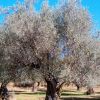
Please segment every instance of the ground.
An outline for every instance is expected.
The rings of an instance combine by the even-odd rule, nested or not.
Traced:
[[[10,92],[10,100],[44,100],[46,88],[42,87],[40,87],[38,91],[34,93],[31,91],[33,89],[31,88],[26,87],[28,88],[22,88],[14,87],[11,85],[9,85],[8,88]],[[87,90],[84,88],[83,88],[79,91],[76,90],[76,87],[71,85],[72,86],[64,86],[63,89],[62,95],[60,99],[61,100],[100,100],[100,87],[96,87],[94,88],[95,92],[95,94],[90,95],[86,96],[84,92]]]
[[[65,91],[67,92],[63,92],[61,98],[61,100],[100,100],[100,96],[99,98],[100,95],[98,94],[94,95],[94,94],[90,96],[87,96],[82,93],[83,92],[79,92],[71,91],[73,92]],[[25,92],[17,91],[19,92],[14,92],[14,98],[11,99],[14,100],[44,100],[45,94],[46,93],[40,92],[35,93],[29,92]]]

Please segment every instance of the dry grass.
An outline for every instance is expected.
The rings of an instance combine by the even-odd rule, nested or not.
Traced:
[[[43,96],[36,95],[32,95],[20,94],[21,95],[16,95],[16,100],[43,100]]]

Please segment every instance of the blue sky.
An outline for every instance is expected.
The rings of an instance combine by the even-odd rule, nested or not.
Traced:
[[[100,0],[82,0],[82,2],[83,6],[87,8],[89,11],[95,24],[97,29],[100,30]]]
[[[82,5],[89,10],[90,13],[92,17],[95,24],[97,30],[100,30],[100,0],[82,0]],[[14,4],[16,4],[14,3],[18,0],[0,0],[0,6],[1,6],[5,7],[10,6]],[[38,0],[38,2],[36,4],[36,10],[40,10],[39,9],[41,6],[41,2],[44,0]],[[49,4],[52,6],[54,6],[57,2],[59,0],[49,0]],[[1,15],[0,16],[0,22],[4,21],[3,20],[3,17],[5,16]]]

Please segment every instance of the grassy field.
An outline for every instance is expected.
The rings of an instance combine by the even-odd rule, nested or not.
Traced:
[[[78,92],[75,86],[65,86],[64,85],[63,90],[60,100],[100,100],[100,86],[98,87],[96,87],[94,88],[95,94],[88,96],[90,95],[85,95],[86,89],[85,88],[81,88],[80,92],[79,90]],[[24,88],[12,87],[12,85],[10,86],[9,84],[8,88],[9,90],[11,95],[11,99],[9,100],[44,100],[45,96],[45,94],[46,88],[42,87],[39,87],[38,91],[34,93],[30,91],[32,91],[32,88]]]
[[[89,96],[85,95],[83,92],[69,91],[65,91],[67,92],[63,92],[61,98],[59,99],[64,100],[100,100],[100,96],[99,98],[100,95],[98,94],[93,95]],[[35,93],[29,92],[14,92],[14,97],[10,100],[44,100],[45,94],[46,93],[40,92]]]

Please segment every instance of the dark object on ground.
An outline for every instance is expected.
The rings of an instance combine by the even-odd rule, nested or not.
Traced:
[[[94,92],[93,88],[89,88],[86,93],[88,95],[94,94]]]

